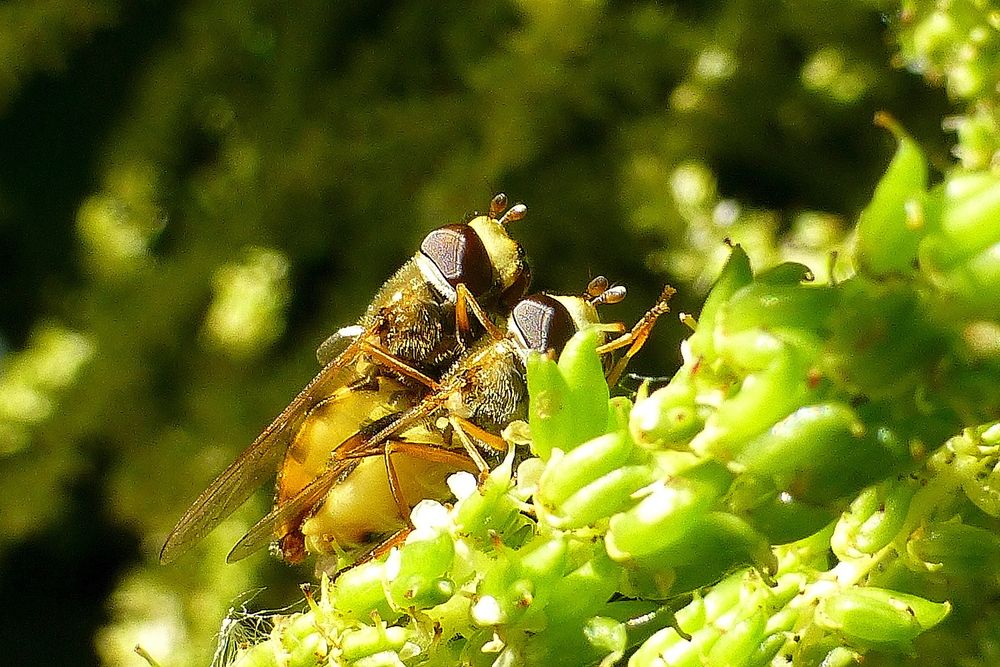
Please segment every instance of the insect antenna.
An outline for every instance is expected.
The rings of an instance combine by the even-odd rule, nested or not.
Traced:
[[[510,208],[497,222],[502,226],[503,226],[510,222],[512,222],[523,219],[527,212],[527,207],[523,204],[519,203]]]
[[[490,201],[489,212],[489,218],[493,219],[497,219],[497,216],[505,210],[507,206],[507,197],[505,193],[499,193]]]
[[[587,288],[586,297],[587,302],[595,306],[606,304],[615,304],[620,302],[627,296],[627,291],[624,285],[609,286],[608,280],[603,276],[598,276],[591,281]]]

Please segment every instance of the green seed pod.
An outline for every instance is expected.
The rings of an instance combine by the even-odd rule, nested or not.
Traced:
[[[683,445],[702,428],[704,421],[696,402],[696,389],[690,381],[690,372],[685,368],[678,372],[668,385],[659,389],[645,399],[638,401],[632,410],[628,425],[630,433],[637,443],[652,448],[668,447],[672,445]]]
[[[705,664],[710,665],[726,665],[730,667],[750,667],[756,663],[751,662],[753,653],[765,638],[764,632],[768,616],[761,609],[726,630],[714,644],[708,654]]]
[[[569,623],[595,615],[615,592],[622,569],[610,559],[598,543],[592,546],[592,555],[586,562],[557,580],[549,587],[551,592],[546,612],[552,624]]]
[[[714,645],[723,634],[723,631],[713,626],[708,626],[691,633],[691,640],[686,640],[679,636],[673,628],[667,628],[655,634],[638,649],[629,660],[629,667],[645,667],[649,666],[666,667],[704,667],[707,663],[706,658]]]
[[[571,496],[556,509],[554,513],[545,515],[545,520],[552,526],[561,530],[570,530],[594,524],[598,521],[611,515],[632,504],[631,496],[641,488],[653,482],[655,474],[650,466],[630,465],[612,471],[589,484]]]
[[[353,567],[343,572],[333,584],[333,606],[336,611],[351,619],[366,621],[370,619],[373,611],[377,612],[382,619],[394,620],[399,614],[392,610],[384,590],[385,572],[385,563],[377,561],[370,561]]]
[[[455,554],[453,538],[447,532],[442,531],[422,539],[410,540],[387,562],[387,596],[397,610],[423,609],[435,606],[448,600],[454,592],[454,583],[444,575],[450,570]]]
[[[692,439],[690,448],[699,454],[727,461],[738,455],[749,439],[763,432],[775,423],[809,400],[808,371],[803,355],[775,336],[759,331],[749,331],[719,340],[717,349],[723,357],[750,371],[736,394],[725,400],[706,422],[705,428]]]
[[[836,302],[836,290],[824,285],[778,285],[755,282],[738,291],[723,308],[719,314],[720,325],[727,334],[753,329],[768,330],[779,328],[802,329],[807,331],[819,329],[825,325],[832,308]]]
[[[407,640],[408,634],[405,628],[394,626],[386,627],[383,622],[376,626],[364,625],[356,629],[345,631],[340,639],[341,658],[350,662],[388,651],[395,653],[401,649]]]
[[[530,398],[528,411],[532,440],[531,451],[544,460],[548,460],[552,449],[568,450],[567,434],[572,433],[573,412],[571,406],[571,392],[556,362],[542,354],[530,353],[526,361],[527,385]]]
[[[758,283],[773,285],[798,285],[804,282],[811,282],[815,279],[813,273],[810,268],[798,262],[783,262],[760,272],[754,277],[754,281]]]
[[[915,558],[925,563],[934,570],[945,574],[973,580],[984,578],[993,580],[1000,566],[1000,539],[992,531],[952,521],[945,523],[936,523],[918,532],[907,544],[907,550]]]
[[[988,171],[972,173],[957,170],[942,184],[943,196],[939,222],[940,234],[928,238],[928,243],[921,246],[921,261],[934,271],[948,271],[968,257],[1000,242],[1000,227],[995,223],[1000,216],[1000,179]]]
[[[274,640],[267,640],[253,646],[246,650],[240,652],[230,667],[281,667],[277,652],[284,653],[283,649],[279,648]]]
[[[611,517],[605,543],[608,552],[614,560],[625,561],[652,554],[685,542],[688,531],[697,524],[728,488],[732,478],[722,465],[707,461],[661,484],[652,486],[650,493],[631,509]]]
[[[599,344],[604,342],[605,334],[597,328],[589,328],[575,334],[567,343],[559,356],[558,367],[569,389],[571,419],[569,432],[564,437],[564,449],[571,449],[604,433],[608,420],[608,403],[610,395],[601,360],[596,351]]]
[[[626,397],[620,396],[610,398],[608,405],[608,422],[604,432],[613,432],[625,430],[629,427],[631,413],[633,406],[632,402]]]
[[[726,512],[711,512],[694,522],[685,535],[684,541],[637,560],[640,566],[658,569],[669,568],[673,570],[675,578],[673,593],[686,592],[718,581],[723,575],[737,567],[749,564],[768,574],[773,574],[777,568],[777,561],[767,540],[744,521]]]
[[[843,514],[838,522],[831,540],[831,546],[836,554],[843,559],[855,558],[863,554],[873,554],[893,540],[902,528],[909,510],[910,502],[916,489],[907,478],[890,480],[863,490],[852,503],[849,510]]]
[[[706,299],[700,315],[695,333],[688,339],[691,351],[695,356],[711,361],[715,358],[714,340],[719,310],[732,296],[736,291],[752,282],[753,274],[746,252],[737,244],[733,248],[728,260],[715,284]]]
[[[860,271],[876,277],[892,274],[911,275],[914,270],[918,244],[926,232],[922,219],[913,210],[920,206],[927,187],[928,171],[926,160],[918,145],[897,125],[889,121],[889,126],[899,142],[897,150],[885,173],[877,185],[871,201],[862,212],[858,221],[855,260]]]
[[[822,599],[816,611],[816,622],[823,627],[836,631],[855,641],[878,643],[906,643],[940,622],[950,613],[951,606],[949,602],[937,603],[915,596],[878,588],[864,587],[852,587],[847,590]]]
[[[400,658],[396,651],[383,651],[378,653],[364,657],[352,663],[352,667],[405,667],[405,663]]]
[[[838,402],[804,406],[776,424],[767,432],[751,441],[737,456],[736,463],[745,471],[755,475],[770,476],[778,489],[795,489],[794,497],[816,503],[827,502],[851,493],[870,481],[895,469],[905,461],[908,454],[891,432],[883,428],[866,429],[849,407]]]
[[[625,431],[614,433],[610,433],[591,440],[570,451],[558,459],[552,458],[542,474],[536,499],[543,506],[553,508],[561,506],[568,498],[596,480],[620,467],[647,461],[650,456],[634,444]]]

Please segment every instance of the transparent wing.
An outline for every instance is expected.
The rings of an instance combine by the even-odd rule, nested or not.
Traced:
[[[207,534],[245,502],[255,489],[275,474],[288,448],[311,408],[338,388],[345,386],[356,379],[354,364],[362,345],[361,335],[324,367],[282,412],[230,466],[224,470],[192,504],[178,522],[168,537],[160,553],[160,563],[170,563]]]
[[[319,363],[324,366],[339,356],[366,331],[359,325],[350,326],[342,328],[330,336],[320,344],[316,352],[316,356]]]
[[[382,448],[366,443],[366,434],[360,431],[339,446],[336,451],[342,455],[351,450],[355,451],[346,458],[334,459],[326,470],[294,496],[276,507],[253,526],[233,548],[227,557],[227,562],[233,563],[242,559],[299,528],[302,522],[326,496],[332,488],[346,477],[357,465],[360,459],[368,456],[381,455]]]

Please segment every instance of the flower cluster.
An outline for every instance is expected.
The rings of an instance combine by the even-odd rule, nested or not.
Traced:
[[[634,400],[610,396],[596,349],[601,335],[592,329],[575,336],[557,362],[541,354],[528,360],[529,428],[509,428],[511,440],[527,439],[531,455],[514,467],[514,450],[481,486],[465,473],[453,477],[454,507],[424,502],[413,511],[414,532],[383,561],[365,563],[324,584],[307,612],[279,620],[269,639],[240,653],[236,665],[571,664],[687,665],[852,664],[867,656],[948,651],[989,662],[988,643],[1000,565],[1000,391],[995,314],[1000,266],[992,225],[1000,179],[958,171],[928,190],[925,161],[917,146],[899,130],[900,148],[858,225],[853,277],[838,283],[814,284],[809,268],[788,262],[756,274],[737,245],[697,318],[681,316],[694,330],[682,346],[684,364],[664,387],[643,386]],[[977,624],[985,629],[953,638]]]

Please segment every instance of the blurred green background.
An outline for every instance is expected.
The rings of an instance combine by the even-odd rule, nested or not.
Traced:
[[[316,371],[313,349],[331,330],[354,321],[383,280],[409,257],[426,230],[484,208],[498,190],[528,205],[529,215],[512,230],[527,248],[537,289],[578,292],[597,273],[628,286],[630,298],[604,315],[631,322],[649,306],[665,281],[678,288],[674,311],[694,312],[725,255],[724,237],[742,242],[758,266],[783,258],[805,261],[823,278],[830,249],[840,249],[895,145],[871,120],[882,109],[900,120],[940,167],[950,160],[941,118],[951,112],[945,94],[899,66],[894,30],[899,5],[875,2],[582,2],[566,0],[503,2],[121,2],[93,0],[16,0],[0,5],[0,588],[0,639],[6,664],[144,664],[131,650],[138,642],[165,665],[207,664],[223,616],[260,588],[249,607],[277,607],[301,598],[295,584],[312,578],[309,568],[290,569],[263,555],[227,567],[224,554],[270,501],[269,490],[177,564],[161,568],[155,558],[167,532],[190,501],[270,420]],[[665,376],[677,368],[682,326],[670,316],[631,370]]]

